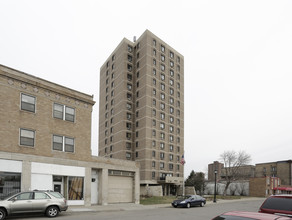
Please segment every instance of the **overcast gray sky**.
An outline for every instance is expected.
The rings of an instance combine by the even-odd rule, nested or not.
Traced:
[[[291,159],[292,131],[292,1],[247,0],[213,0],[208,1],[184,0],[149,0],[145,1],[133,0],[74,0],[0,0],[0,63],[13,68],[88,94],[94,94],[93,131],[92,135],[93,151],[97,153],[98,133],[99,78],[99,68],[124,37],[132,40],[134,35],[139,37],[147,28],[183,55],[185,59],[185,176],[187,177],[191,170],[207,172],[207,164],[219,159],[220,154],[226,150],[243,150],[252,155],[252,164],[273,161]]]

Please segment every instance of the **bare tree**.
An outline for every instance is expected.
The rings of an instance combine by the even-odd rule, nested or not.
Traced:
[[[225,152],[220,155],[220,161],[221,159],[224,164],[223,173],[224,178],[225,176],[226,184],[223,195],[226,196],[226,193],[228,188],[230,184],[231,183],[237,180],[244,178],[246,174],[242,168],[242,166],[247,165],[251,160],[251,156],[244,151],[239,151],[238,153],[234,151],[223,151]]]

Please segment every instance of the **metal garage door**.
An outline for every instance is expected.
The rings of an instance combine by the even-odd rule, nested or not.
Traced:
[[[133,177],[117,176],[109,176],[108,195],[108,203],[122,203],[133,202]]]

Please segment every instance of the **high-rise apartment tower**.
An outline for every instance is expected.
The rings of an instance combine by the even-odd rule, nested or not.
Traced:
[[[184,153],[184,57],[174,49],[149,31],[147,29],[139,39],[132,42],[124,38],[102,66],[100,70],[100,95],[99,118],[99,156],[128,160],[132,160],[140,163],[140,183],[146,185],[163,185],[164,194],[172,193],[176,191],[176,186],[182,183],[183,171],[183,166],[181,160]]]

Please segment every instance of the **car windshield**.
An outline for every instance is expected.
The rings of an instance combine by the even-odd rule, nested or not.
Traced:
[[[184,200],[190,198],[192,196],[178,196],[176,199],[180,200]]]
[[[48,192],[49,194],[57,198],[63,198],[62,194],[61,194],[58,192]]]

